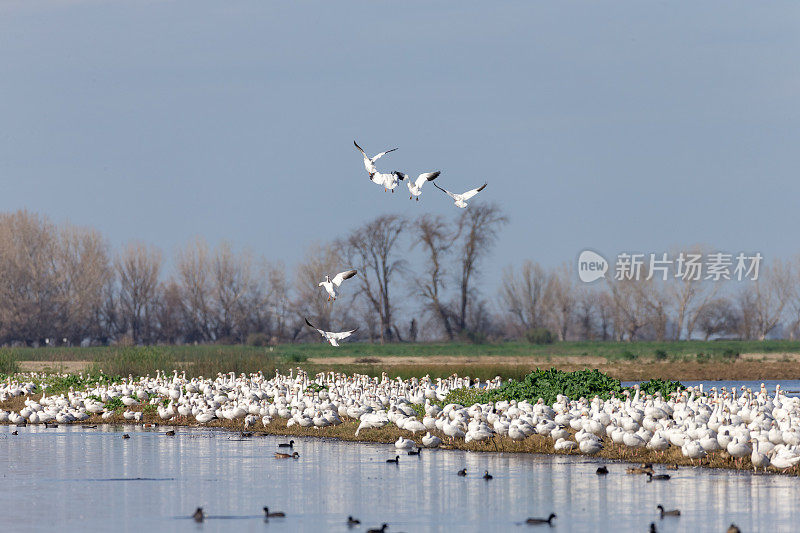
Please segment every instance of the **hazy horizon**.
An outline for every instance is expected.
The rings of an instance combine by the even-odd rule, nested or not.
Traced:
[[[133,239],[160,246],[167,257],[197,235],[215,245],[223,239],[292,268],[313,242],[337,237],[382,213],[457,215],[451,199],[427,186],[419,203],[409,201],[403,184],[393,196],[368,181],[354,139],[369,153],[400,147],[378,163],[383,171],[443,171],[437,183],[456,192],[489,183],[474,203],[497,201],[511,219],[483,270],[498,270],[530,258],[548,266],[574,261],[586,247],[609,257],[620,251],[660,252],[700,242],[727,252],[760,251],[766,260],[800,253],[800,239],[792,233],[798,193],[797,60],[799,6],[781,1],[767,10],[747,2],[715,2],[696,5],[627,2],[507,3],[503,7],[475,2],[453,4],[360,2],[287,4],[254,2],[11,2],[0,6],[1,115],[4,126],[0,144],[0,171],[4,184],[0,210],[28,209],[54,219],[99,228],[115,248]]]

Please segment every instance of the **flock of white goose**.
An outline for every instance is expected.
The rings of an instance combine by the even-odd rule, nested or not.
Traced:
[[[438,447],[443,439],[483,442],[499,434],[519,442],[535,434],[551,437],[555,451],[574,451],[593,456],[611,443],[619,444],[623,457],[627,450],[645,447],[656,452],[666,452],[672,446],[679,447],[684,457],[701,461],[709,454],[724,450],[741,466],[746,457],[754,468],[790,469],[800,462],[800,398],[785,396],[778,385],[773,396],[763,387],[757,392],[747,389],[729,391],[712,389],[705,395],[701,388],[690,388],[666,399],[637,392],[608,400],[559,398],[554,404],[507,401],[466,406],[455,404],[439,405],[451,391],[465,387],[494,389],[502,384],[500,378],[485,382],[455,375],[445,379],[390,379],[385,373],[380,379],[362,375],[347,376],[330,372],[311,377],[300,369],[269,379],[260,373],[248,375],[220,374],[214,379],[187,378],[177,372],[128,380],[112,385],[100,385],[64,394],[48,395],[45,387],[40,398],[32,399],[40,390],[32,381],[9,379],[0,386],[0,403],[17,396],[27,396],[20,412],[0,410],[0,423],[22,424],[86,422],[93,414],[107,420],[117,414],[105,405],[116,398],[125,406],[124,419],[134,422],[144,421],[144,407],[151,404],[161,420],[207,424],[215,420],[241,420],[244,428],[264,427],[281,418],[290,426],[323,428],[342,423],[342,419],[358,419],[357,433],[393,424],[410,435],[424,433],[420,441],[426,447]],[[400,437],[395,445],[399,449],[412,449],[416,441]]]

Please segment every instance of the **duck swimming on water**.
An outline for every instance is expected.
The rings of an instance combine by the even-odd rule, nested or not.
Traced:
[[[204,518],[204,515],[202,507],[198,507],[192,516],[193,520],[197,522],[203,522]]]
[[[457,472],[457,475],[463,477],[467,475],[467,469],[465,468]]]
[[[292,440],[291,440],[287,443],[282,443],[278,444],[278,447],[287,448],[293,448],[294,442],[296,441]]]
[[[552,525],[552,520],[558,517],[555,513],[551,513],[547,518],[540,518],[534,517],[526,519],[526,523],[530,525],[543,524],[548,524]]]
[[[284,517],[286,516],[284,512],[270,512],[268,507],[264,506],[266,507],[263,507],[264,514],[266,518],[273,518]]]
[[[298,452],[294,452],[291,454],[276,452],[275,454],[275,458],[284,459],[292,458],[296,459],[300,457]]]
[[[386,460],[386,463],[391,463],[400,465],[399,464],[399,455],[395,455],[397,456],[393,459]]]
[[[658,504],[657,508],[660,512],[660,516],[662,519],[666,516],[680,516],[680,510],[676,509],[670,510],[665,510],[663,506]]]

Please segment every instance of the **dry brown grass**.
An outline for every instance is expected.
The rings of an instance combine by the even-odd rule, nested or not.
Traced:
[[[338,426],[304,428],[296,425],[287,428],[285,420],[277,419],[264,428],[259,421],[257,426],[246,429],[256,436],[273,435],[336,439],[355,442],[393,443],[401,436],[412,440],[421,447],[421,439],[424,433],[413,435],[391,424],[382,428],[363,430],[356,437],[355,432],[359,424],[357,420],[346,419]],[[711,452],[701,465],[684,457],[678,448],[673,446],[663,453],[651,451],[645,448],[634,449],[612,443],[610,438],[605,438],[606,445],[596,457],[611,461],[625,461],[633,463],[646,463],[744,470],[751,470],[752,466],[748,457],[739,465],[724,451]],[[538,435],[533,435],[519,442],[503,436],[496,436],[489,441],[467,443],[462,440],[454,440],[437,431],[430,432],[443,440],[442,448],[479,452],[527,453],[555,455],[582,455],[578,452],[554,452],[552,439]],[[222,428],[237,432],[245,431],[243,421],[216,420],[201,426],[192,419],[163,421],[154,413],[146,413],[142,423],[161,425],[165,431],[176,426]],[[119,413],[105,421],[98,415],[93,415],[80,425],[111,424],[134,424]],[[0,404],[0,409],[18,411],[24,407],[24,397],[18,397]],[[774,474],[799,475],[800,471],[798,467],[783,471],[770,467],[767,471]],[[37,400],[40,395],[30,397]]]

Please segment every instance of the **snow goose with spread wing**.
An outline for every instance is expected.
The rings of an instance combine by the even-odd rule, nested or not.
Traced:
[[[335,301],[337,297],[334,287],[339,287],[343,282],[343,281],[351,278],[357,274],[357,270],[353,269],[352,270],[344,271],[337,274],[331,279],[327,274],[324,280],[317,285],[324,288],[329,296],[327,301],[333,300]]]
[[[392,174],[397,176],[400,181],[407,181],[407,186],[410,192],[410,200],[416,197],[417,202],[421,194],[423,185],[428,181],[433,181],[442,173],[439,171],[424,173],[421,174],[413,181],[410,176],[401,172],[395,171]]]
[[[339,346],[338,341],[344,339],[348,337],[359,328],[356,328],[352,330],[340,332],[330,332],[322,330],[311,324],[307,317],[305,320],[306,324],[320,333],[323,338],[327,341],[333,346]]]
[[[484,189],[488,185],[485,183],[479,187],[465,192],[460,194],[453,193],[441,187],[440,187],[434,182],[434,186],[445,193],[453,199],[456,206],[461,208],[465,208],[469,205],[465,202],[474,196]]]

